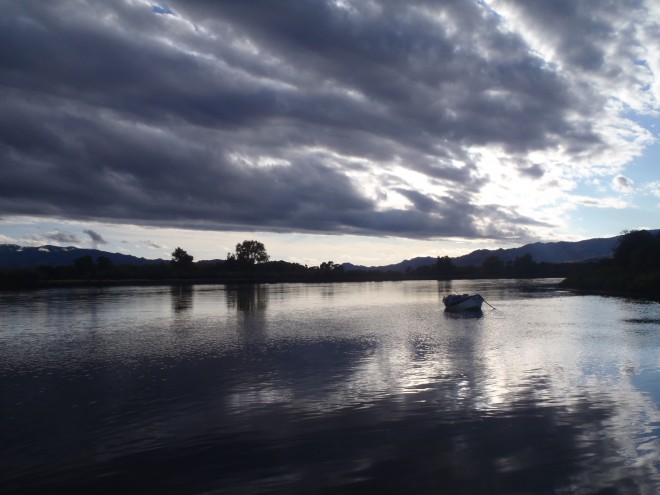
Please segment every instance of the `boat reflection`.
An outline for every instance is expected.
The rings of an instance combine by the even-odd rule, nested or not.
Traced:
[[[465,320],[474,319],[479,319],[484,316],[483,312],[480,308],[479,310],[463,311],[450,311],[444,310],[443,314],[446,320],[458,320],[467,319]]]

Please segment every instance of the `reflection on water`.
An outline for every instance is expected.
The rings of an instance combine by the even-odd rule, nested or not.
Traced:
[[[228,307],[236,308],[239,311],[245,313],[260,313],[265,311],[267,306],[267,300],[268,294],[265,286],[260,284],[241,284],[228,286],[226,294],[226,299]]]
[[[446,319],[452,320],[473,319],[479,319],[483,317],[483,310],[472,310],[470,311],[445,311],[443,315]]]
[[[660,304],[558,292],[551,281],[533,281],[481,281],[126,288],[58,290],[0,294],[0,405],[6,413],[0,432],[6,460],[0,468],[0,485],[9,493],[150,491],[172,493],[444,492],[449,493],[656,493],[660,485],[660,352]],[[475,313],[445,313],[440,298],[452,292],[478,292],[499,309]]]
[[[191,310],[193,305],[194,287],[190,285],[177,285],[170,288],[171,293],[172,309],[174,313],[179,313]]]

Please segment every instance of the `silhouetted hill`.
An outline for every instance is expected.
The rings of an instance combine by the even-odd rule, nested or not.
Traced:
[[[563,263],[590,260],[609,257],[618,243],[621,236],[608,238],[599,238],[573,242],[563,242],[534,243],[515,248],[490,250],[477,250],[465,255],[450,259],[456,267],[479,266],[490,256],[496,256],[504,263],[510,262],[526,254],[530,254],[535,262]],[[95,249],[82,249],[74,247],[45,246],[35,247],[25,247],[9,244],[0,244],[0,268],[31,268],[39,266],[61,266],[72,265],[75,260],[84,256],[91,256],[94,260],[102,256],[108,258],[116,265],[128,265],[139,266],[160,264],[165,261],[160,259],[149,259],[118,253],[112,253]],[[348,263],[342,265],[345,271],[393,271],[404,272],[408,269],[414,270],[426,266],[433,265],[438,257],[417,257],[394,264],[382,266],[370,267],[355,265]],[[223,264],[226,260],[200,260],[197,264],[204,265]],[[653,235],[660,233],[660,230],[650,230]]]
[[[480,266],[489,256],[497,256],[503,262],[509,262],[526,254],[530,254],[534,261],[555,263],[576,262],[609,257],[618,243],[620,236],[608,238],[598,238],[581,241],[571,242],[564,241],[543,243],[539,242],[526,245],[517,248],[490,250],[478,250],[466,255],[454,258],[453,263],[458,266]]]
[[[35,247],[25,247],[9,244],[0,244],[0,267],[9,268],[31,268],[39,266],[60,266],[71,265],[77,259],[84,256],[91,256],[94,260],[102,256],[108,258],[116,265],[145,265],[158,264],[164,261],[159,259],[154,260],[118,253],[112,253],[94,249],[82,249],[74,247],[45,246]]]
[[[357,270],[364,271],[370,270],[381,271],[399,271],[404,272],[407,268],[415,269],[420,267],[432,265],[437,261],[437,257],[418,257],[393,264],[381,266],[374,266],[370,267],[358,265],[354,265],[350,263],[345,263],[342,265],[346,271],[353,271]]]
[[[597,238],[573,242],[564,241],[543,243],[539,242],[525,245],[517,248],[489,250],[484,249],[474,251],[466,255],[450,258],[455,266],[480,266],[489,256],[496,256],[504,263],[512,261],[526,254],[530,254],[535,262],[564,263],[594,260],[611,256],[614,249],[617,245],[621,236],[606,238]],[[409,260],[405,260],[396,264],[374,267],[359,266],[348,263],[343,264],[345,270],[369,270],[386,271],[391,270],[404,271],[408,268],[414,269],[424,266],[433,265],[438,257],[418,257]],[[660,230],[652,230],[651,233],[658,233]]]

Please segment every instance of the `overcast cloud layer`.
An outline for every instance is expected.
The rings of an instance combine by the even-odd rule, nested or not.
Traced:
[[[651,1],[419,1],[173,1],[159,5],[137,1],[19,1],[4,3],[0,24],[0,215],[26,215],[204,229],[390,235],[414,238],[457,237],[525,240],[557,227],[571,200],[598,207],[598,199],[570,197],[580,181],[601,180],[620,192],[631,188],[623,167],[651,141],[650,133],[624,116],[658,111],[660,70],[659,12]]]

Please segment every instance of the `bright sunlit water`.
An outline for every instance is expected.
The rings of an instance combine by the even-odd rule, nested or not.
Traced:
[[[659,493],[660,481],[660,304],[621,298],[579,295],[559,290],[554,280],[500,281],[410,282],[229,286],[84,288],[0,293],[0,449],[0,490],[4,493],[546,493]],[[490,304],[479,315],[444,313],[440,297],[453,291],[481,293]]]

